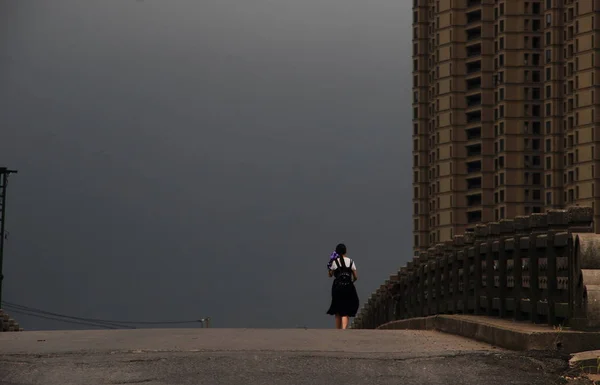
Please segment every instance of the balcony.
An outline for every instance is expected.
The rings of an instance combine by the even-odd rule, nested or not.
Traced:
[[[477,27],[476,27],[466,30],[466,35],[467,39],[466,39],[468,42],[480,39],[482,35],[482,31],[480,26],[479,26]]]
[[[482,221],[482,211],[480,210],[475,210],[473,211],[468,211],[467,214],[467,222],[470,224],[477,223]]]
[[[481,60],[479,60],[475,61],[466,63],[466,72],[467,74],[471,74],[481,72]]]
[[[481,128],[479,125],[478,127],[474,127],[466,129],[467,140],[469,141],[474,140],[480,139],[481,137]]]
[[[477,77],[475,78],[467,79],[466,83],[466,87],[467,91],[478,90],[480,90],[482,82],[481,77]]]
[[[481,110],[476,110],[478,111],[474,111],[466,113],[466,116],[467,124],[477,123],[481,122]]]
[[[473,44],[466,47],[466,54],[467,58],[478,57],[476,56],[481,56],[482,49],[481,48],[481,43],[475,43],[477,44]]]
[[[470,24],[478,23],[482,21],[482,11],[479,9],[467,13],[467,25]]]
[[[469,174],[476,173],[480,173],[482,169],[482,164],[481,160],[476,160],[478,161],[471,161],[466,163],[467,173]]]
[[[467,108],[469,108],[481,106],[482,102],[482,98],[480,93],[478,93],[466,97],[466,102]]]
[[[480,193],[476,193],[478,194],[467,195],[466,198],[467,207],[472,207],[481,206],[482,202],[482,194]]]
[[[467,183],[467,190],[474,190],[481,189],[482,186],[481,177],[473,177],[475,178],[470,178],[466,179]]]
[[[467,8],[478,6],[481,6],[481,0],[467,0]]]
[[[466,151],[467,158],[468,157],[480,156],[482,153],[482,148],[481,143],[476,143],[475,144],[465,145]]]

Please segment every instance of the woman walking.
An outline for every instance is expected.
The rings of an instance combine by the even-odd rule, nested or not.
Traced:
[[[345,256],[347,251],[345,244],[338,244],[328,266],[329,268],[329,277],[335,277],[332,286],[332,298],[330,307],[326,314],[335,315],[335,321],[336,329],[347,329],[350,317],[355,317],[359,306],[359,299],[354,282],[358,279],[356,267],[353,260]]]

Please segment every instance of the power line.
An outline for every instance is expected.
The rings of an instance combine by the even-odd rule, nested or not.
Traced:
[[[95,324],[87,322],[77,321],[64,319],[36,314],[19,310],[10,309],[11,313],[13,313],[25,315],[40,318],[57,321],[66,323],[75,324],[79,324],[81,325],[101,327],[111,329],[119,329],[116,327],[110,326],[106,324]]]
[[[155,325],[180,324],[203,323],[209,320],[209,318],[205,318],[194,320],[168,321],[120,321],[100,319],[90,318],[78,317],[57,313],[51,312],[27,306],[17,304],[5,301],[1,303],[8,308],[10,308],[37,313],[45,314],[53,316],[76,320],[80,321],[101,323],[110,324],[121,326],[128,325]],[[124,326],[128,328],[132,326]]]
[[[111,322],[108,322],[79,317],[69,316],[57,313],[50,312],[38,309],[11,303],[3,301],[4,307],[12,312],[13,311],[19,311],[23,312],[24,311],[32,313],[31,315],[41,314],[47,316],[53,317],[57,317],[79,321],[97,323],[107,326],[114,329],[121,328],[136,328],[134,327]]]

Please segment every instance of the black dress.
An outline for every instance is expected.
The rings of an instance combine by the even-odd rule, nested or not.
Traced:
[[[333,315],[355,317],[359,307],[359,299],[355,285],[352,283],[345,285],[340,285],[337,279],[342,269],[351,267],[353,262],[346,268],[343,257],[335,261],[338,262],[341,268],[338,266],[334,271],[334,280],[331,293],[332,297],[331,304],[326,314]]]

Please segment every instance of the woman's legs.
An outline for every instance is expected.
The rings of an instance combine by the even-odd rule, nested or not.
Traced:
[[[335,317],[336,330],[337,329],[341,329],[342,325],[342,319],[340,315],[336,314]]]
[[[349,321],[349,317],[348,316],[345,316],[341,317],[341,323],[342,329],[347,329]]]

